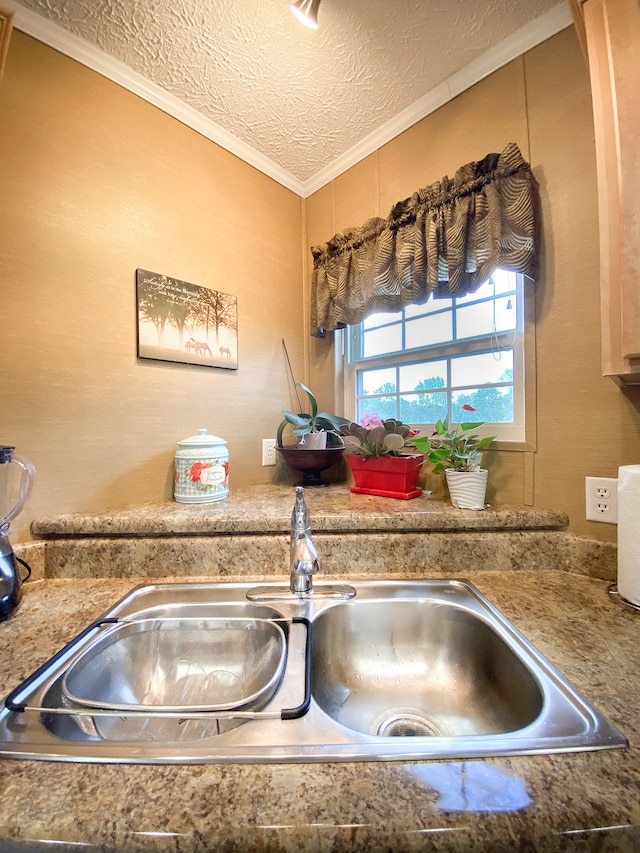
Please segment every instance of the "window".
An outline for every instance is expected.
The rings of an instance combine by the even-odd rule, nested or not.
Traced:
[[[474,293],[456,298],[431,297],[426,304],[406,306],[401,312],[375,314],[348,330],[345,372],[346,414],[358,420],[367,412],[375,412],[384,417],[395,417],[413,425],[428,427],[446,416],[452,423],[462,419],[461,406],[467,403],[476,409],[476,415],[465,416],[464,420],[483,420],[488,426],[479,432],[496,435],[502,440],[518,442],[525,440],[524,292],[522,275],[499,270]]]

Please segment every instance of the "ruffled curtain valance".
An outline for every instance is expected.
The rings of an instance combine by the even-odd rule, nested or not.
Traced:
[[[314,262],[312,283],[311,334],[323,338],[326,332],[358,323],[369,314],[381,311],[396,311],[408,304],[426,302],[432,294],[458,296],[473,292],[499,267],[524,274],[536,281],[539,267],[539,206],[538,187],[530,167],[515,144],[511,144],[500,154],[489,154],[482,161],[469,163],[458,170],[453,180],[446,177],[395,205],[387,218],[371,218],[360,228],[336,235],[323,245],[312,248]]]

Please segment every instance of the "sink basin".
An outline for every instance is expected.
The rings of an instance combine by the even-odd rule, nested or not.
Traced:
[[[628,741],[541,655],[469,581],[457,580],[365,581],[352,583],[356,596],[348,602],[324,596],[319,582],[312,597],[302,600],[287,595],[285,583],[272,602],[251,603],[246,597],[256,591],[252,584],[199,583],[143,585],[135,588],[11,693],[0,710],[0,757],[76,761],[147,763],[237,763],[451,759],[626,747]],[[239,662],[226,660],[221,668],[218,644],[205,632],[221,622],[273,620],[283,627],[287,645],[284,666],[258,713],[238,718],[236,709],[221,711],[226,697],[217,674]],[[119,662],[112,666],[111,622],[121,640]],[[160,665],[169,681],[158,688],[148,670]],[[146,629],[153,624],[170,629],[158,638]],[[111,685],[104,689],[101,668],[109,669]],[[173,667],[174,643],[183,663]],[[131,662],[126,655],[148,650]],[[261,648],[253,648],[253,659],[260,660]],[[210,694],[217,708],[207,708]]]
[[[501,734],[521,730],[534,723],[541,713],[544,700],[543,688],[531,671],[496,631],[478,615],[455,605],[423,599],[357,602],[329,609],[319,615],[314,624],[312,670],[313,695],[320,707],[332,718],[341,724],[362,733],[377,736],[424,736],[453,737]]]

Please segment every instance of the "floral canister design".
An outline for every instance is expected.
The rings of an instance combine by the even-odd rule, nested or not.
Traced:
[[[206,429],[199,429],[198,434],[178,442],[178,450],[175,456],[175,484],[174,497],[177,502],[188,503],[203,503],[222,500],[229,495],[229,455],[225,439],[212,435],[208,435]]]

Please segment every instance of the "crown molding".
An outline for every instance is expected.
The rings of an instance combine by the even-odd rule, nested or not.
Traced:
[[[99,73],[183,123],[303,198],[309,196],[420,120],[504,65],[572,24],[571,13],[567,4],[562,2],[548,12],[518,30],[374,131],[307,180],[301,180],[258,151],[159,86],[149,81],[126,65],[46,19],[15,3],[14,27]]]
[[[486,77],[519,56],[561,31],[572,25],[571,13],[567,4],[563,2],[503,40],[390,120],[365,137],[361,141],[305,182],[303,186],[305,198],[312,194],[410,127]]]

